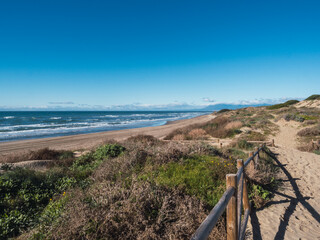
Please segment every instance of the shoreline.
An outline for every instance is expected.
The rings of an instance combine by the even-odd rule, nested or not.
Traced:
[[[48,148],[52,149],[63,150],[69,150],[90,149],[108,140],[114,139],[115,140],[120,141],[132,136],[143,134],[146,135],[151,135],[161,139],[174,130],[180,128],[193,124],[206,122],[214,118],[215,116],[211,114],[208,114],[188,119],[184,119],[173,121],[169,121],[163,125],[150,127],[136,128],[120,130],[106,131],[102,132],[81,134],[64,136],[53,137],[32,139],[20,140],[12,141],[0,142],[0,156],[3,156],[11,154],[15,154],[48,147]]]
[[[211,112],[189,111],[162,112],[158,111],[146,111],[145,113],[138,111],[123,113],[125,112],[76,112],[68,111],[64,113],[60,112],[56,113],[50,111],[45,113],[37,111],[37,112],[31,114],[28,112],[14,112],[11,114],[0,111],[0,142],[18,141],[23,140],[41,139],[55,137],[59,137],[83,134],[96,133],[110,131],[159,126],[169,124],[178,120],[188,119],[207,114],[211,114]]]

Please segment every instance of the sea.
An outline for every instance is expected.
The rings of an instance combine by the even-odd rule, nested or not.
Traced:
[[[207,114],[210,112],[188,111],[49,111],[19,111],[1,112],[0,110],[0,141],[10,141],[26,139],[43,138],[50,137],[71,135],[107,131],[145,127],[163,125],[170,121],[193,118],[202,115]]]

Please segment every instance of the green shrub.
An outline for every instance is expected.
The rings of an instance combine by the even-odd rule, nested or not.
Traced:
[[[93,156],[95,160],[100,160],[109,157],[116,157],[120,155],[125,149],[124,147],[118,144],[107,144],[105,145],[100,147],[96,149],[96,150],[93,154]]]
[[[61,176],[57,173],[52,173],[48,174],[20,168],[17,168],[0,176],[0,234],[1,238],[6,238],[18,235],[21,231],[37,224],[39,215],[49,202],[53,195],[59,191],[59,185],[58,181]]]
[[[268,190],[264,189],[262,186],[254,184],[252,184],[252,185],[249,189],[249,197],[253,203],[256,208],[260,208],[261,207],[269,200],[270,200],[271,194]]]
[[[225,150],[227,155],[229,155],[233,157],[235,159],[243,159],[244,161],[248,158],[248,154],[236,148],[230,148],[226,150]]]
[[[306,99],[304,100],[315,100],[320,99],[320,95],[315,94],[310,96]]]
[[[245,137],[246,140],[249,141],[264,141],[266,138],[266,136],[259,132],[254,131],[250,131]]]
[[[249,150],[253,148],[253,144],[246,141],[247,140],[242,139],[237,142],[237,146],[241,149]]]
[[[294,121],[300,122],[304,122],[305,119],[302,117],[296,114],[289,113],[289,114],[284,115],[284,116],[283,118],[287,121],[293,120]]]
[[[284,103],[272,105],[267,107],[267,109],[272,110],[278,109],[290,106],[291,105],[295,104],[299,102],[298,100],[290,100],[288,101],[287,101]]]
[[[228,112],[232,110],[229,109],[222,109],[217,112],[218,114]]]

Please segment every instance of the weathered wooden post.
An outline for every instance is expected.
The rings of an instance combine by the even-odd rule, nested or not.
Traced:
[[[274,139],[272,139],[272,147],[275,147]]]
[[[243,201],[243,206],[244,210],[245,210],[249,209],[250,211],[250,205],[248,196],[248,192],[246,179],[245,174],[245,169],[243,169],[243,195],[242,193]],[[244,166],[244,163],[242,159],[238,159],[240,160],[237,160],[237,168],[239,169]]]
[[[232,186],[235,190],[235,191],[229,202],[227,206],[227,240],[238,240],[238,232],[237,213],[237,178],[236,174],[227,174],[226,177],[226,185],[227,189]]]
[[[249,164],[250,167],[253,171],[255,168],[254,159],[252,159]],[[249,154],[249,158],[253,157],[254,153],[255,152],[250,152]]]
[[[255,150],[255,152],[258,152],[254,160],[255,162],[255,167],[258,168],[259,160],[260,157],[259,152],[259,147],[256,147]]]
[[[222,150],[222,145],[224,144],[220,143],[220,147]]]

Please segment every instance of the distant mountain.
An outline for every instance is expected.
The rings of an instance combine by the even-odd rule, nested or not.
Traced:
[[[210,105],[200,110],[207,111],[218,111],[222,109],[229,109],[231,110],[243,108],[250,107],[267,106],[271,104],[225,104],[221,103],[223,104],[218,104]]]

